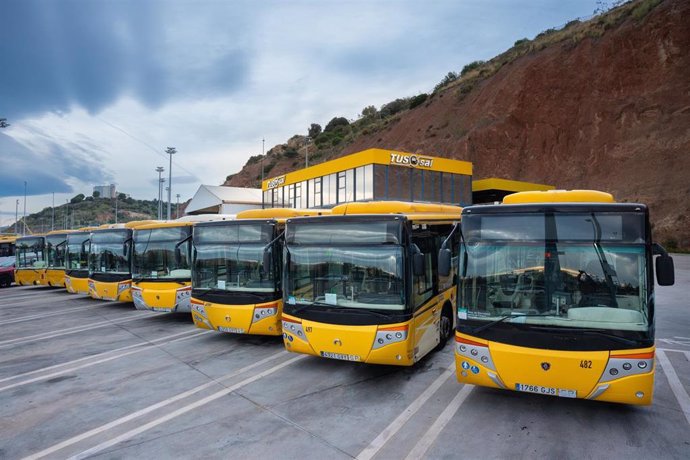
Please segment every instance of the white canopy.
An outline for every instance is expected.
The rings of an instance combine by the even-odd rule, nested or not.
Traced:
[[[186,209],[186,214],[235,214],[240,211],[248,209],[260,208],[262,205],[262,189],[206,185],[201,185],[190,202]]]

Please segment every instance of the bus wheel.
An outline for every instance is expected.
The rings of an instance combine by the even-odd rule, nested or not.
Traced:
[[[453,322],[452,311],[450,305],[446,304],[443,308],[441,315],[439,327],[439,338],[440,340],[436,350],[442,349],[445,345],[452,334],[453,328]]]

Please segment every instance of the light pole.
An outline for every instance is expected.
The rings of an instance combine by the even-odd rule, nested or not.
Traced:
[[[15,234],[19,235],[18,222],[18,215],[19,199],[16,200],[15,215]]]
[[[307,167],[309,166],[308,161],[308,144],[310,140],[310,136],[306,136],[305,141],[305,167]]]
[[[158,207],[157,218],[158,220],[162,220],[162,209],[161,205],[162,191],[161,189],[162,185],[162,177],[161,175],[164,170],[164,168],[160,166],[156,168],[156,170],[159,174],[158,183]]]
[[[116,192],[115,197],[115,224],[119,223],[118,222],[118,196]]]
[[[172,155],[178,151],[173,147],[166,147],[166,153],[169,154],[169,168],[168,189],[168,193],[167,216],[167,220],[171,220],[171,195],[172,179],[171,175],[172,159]]]
[[[55,203],[54,201],[55,195],[54,191],[52,194],[52,207],[51,226],[51,231],[56,229],[54,227],[55,219]]]
[[[179,203],[180,193],[176,194],[177,201],[176,206],[176,219],[180,218],[179,217]]]
[[[27,186],[27,181],[24,181],[24,200],[23,219],[23,235],[26,235],[26,206]]]

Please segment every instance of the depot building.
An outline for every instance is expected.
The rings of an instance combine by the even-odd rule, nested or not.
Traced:
[[[446,203],[463,206],[472,204],[472,163],[468,162],[425,155],[380,149],[366,150],[262,181],[263,207],[316,208],[329,208],[342,203],[357,201],[392,200]]]

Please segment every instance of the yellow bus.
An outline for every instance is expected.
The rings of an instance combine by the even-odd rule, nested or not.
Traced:
[[[96,229],[91,233],[89,257],[89,273],[88,282],[89,294],[92,298],[111,301],[132,302],[131,288],[132,280],[131,268],[132,254],[133,229],[138,227],[156,222],[148,220],[146,221],[135,221],[119,224],[113,224]]]
[[[192,284],[192,316],[196,327],[232,333],[268,335],[281,335],[282,290],[281,285],[283,240],[285,219],[289,217],[325,214],[331,212],[326,210],[317,211],[280,208],[241,211],[237,216],[237,220],[228,221],[197,223],[193,231]]]
[[[207,217],[203,216],[188,216],[174,221],[160,222],[141,226],[134,229],[133,234],[132,284],[131,291],[133,301],[136,309],[163,312],[191,312],[191,249],[192,229],[195,222],[200,221],[231,219],[235,216],[213,215]]]
[[[461,207],[436,204],[397,202],[357,202],[335,206],[330,216],[292,218],[287,220],[285,241],[284,298],[282,324],[284,343],[288,351],[335,359],[372,363],[411,366],[434,349],[442,346],[452,334],[454,323],[453,313],[455,294],[452,275],[440,277],[437,268],[437,251],[460,217]]]
[[[17,237],[14,235],[0,235],[0,258],[5,257],[10,257],[15,256],[16,241]]]
[[[88,262],[90,238],[91,231],[96,227],[84,227],[67,234],[66,250],[65,255],[65,285],[67,292],[75,294],[89,294],[88,279],[89,273]]]
[[[20,285],[38,285],[42,284],[45,273],[45,269],[46,265],[44,248],[45,244],[45,238],[41,235],[33,235],[16,238],[16,252],[15,282]]]
[[[674,283],[673,261],[662,247],[652,242],[647,206],[640,204],[616,203],[611,194],[595,191],[523,192],[507,196],[500,205],[466,207],[463,211],[460,229],[458,302],[455,356],[458,382],[522,392],[632,404],[644,405],[652,403],[654,378],[654,281],[652,263],[655,254],[657,282],[662,286]],[[439,254],[439,266],[442,273],[450,270],[452,254],[444,247]]]
[[[45,237],[45,251],[46,267],[44,279],[44,284],[56,287],[65,287],[65,281],[66,269],[65,258],[67,239],[67,234],[72,231],[66,230],[59,230],[47,233]]]

